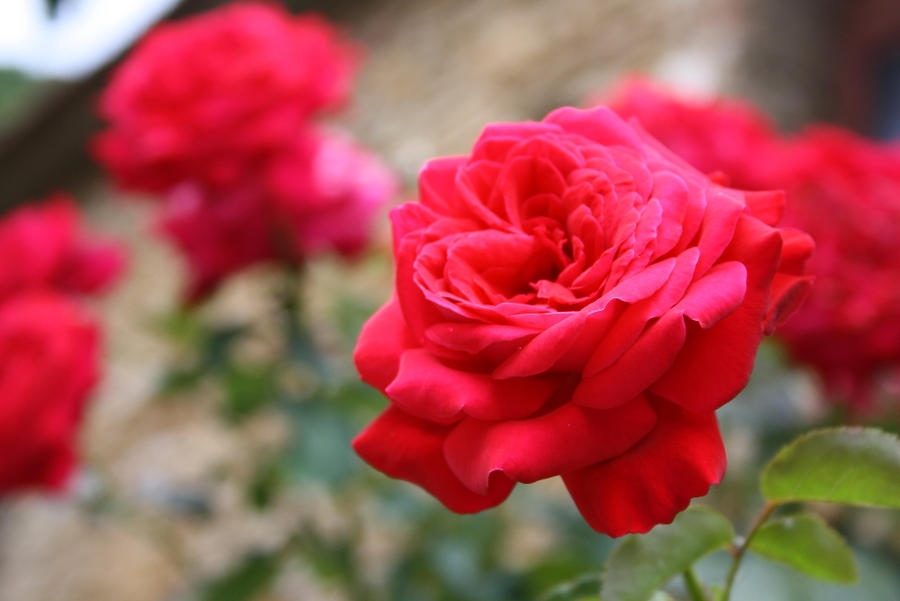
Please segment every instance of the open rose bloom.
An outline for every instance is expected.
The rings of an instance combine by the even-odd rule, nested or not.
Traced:
[[[190,280],[184,296],[190,303],[202,300],[230,275],[258,263],[301,265],[311,255],[332,250],[348,256],[358,253],[368,241],[372,218],[397,188],[394,175],[369,152],[353,143],[347,135],[322,128],[313,119],[348,102],[359,53],[327,20],[314,15],[294,15],[271,3],[240,1],[176,23],[164,23],[150,32],[115,72],[98,106],[109,127],[94,139],[94,154],[123,188],[158,194],[161,203],[157,231],[172,241],[187,263]]]
[[[309,257],[331,250],[349,258],[358,254],[368,242],[373,219],[386,201],[394,195],[397,187],[395,176],[374,156],[340,133],[308,130],[278,156],[273,158],[257,176],[238,185],[214,189],[194,181],[175,186],[163,200],[157,223],[158,231],[173,242],[188,263],[190,278],[186,296],[189,301],[201,301],[225,279],[244,268],[261,263],[277,263],[300,265]]]
[[[60,295],[45,293],[25,293],[0,305],[0,447],[0,495],[23,489],[60,489],[65,485],[76,461],[77,432],[89,394],[97,379],[99,360],[99,333],[95,324],[76,304]]]
[[[345,41],[329,23],[315,16],[294,16],[273,4],[244,1],[179,22],[160,25],[145,36],[116,72],[100,99],[100,113],[111,124],[94,142],[94,153],[123,187],[161,193],[186,180],[194,180],[208,186],[228,186],[241,181],[303,128],[313,114],[334,109],[346,102],[356,67],[357,50]]]
[[[857,410],[870,409],[881,375],[900,383],[900,211],[900,146],[877,144],[840,128],[819,126],[803,132],[790,142],[780,162],[783,166],[779,183],[788,191],[785,221],[809,232],[817,241],[817,251],[809,266],[817,279],[803,308],[778,334],[794,358],[814,367],[834,397],[849,402]]]
[[[24,489],[60,489],[65,485],[76,461],[77,435],[84,410],[99,373],[100,329],[92,317],[77,303],[78,296],[99,294],[108,288],[120,274],[125,259],[118,245],[98,239],[82,227],[76,205],[67,196],[59,194],[39,203],[22,207],[0,217],[0,328],[0,496]]]
[[[38,204],[24,206],[2,217],[0,226],[0,302],[13,294],[30,289],[50,289],[69,294],[97,294],[108,288],[121,272],[124,264],[124,254],[116,244],[95,238],[83,231],[74,201],[65,194],[56,194]]]
[[[385,394],[391,405],[354,440],[355,450],[376,469],[422,486],[455,512],[475,512],[501,503],[516,485],[561,475],[582,515],[594,529],[614,536],[645,531],[672,518],[722,477],[727,462],[714,411],[746,386],[759,341],[797,307],[810,284],[802,269],[814,246],[805,234],[776,228],[784,204],[781,192],[745,192],[718,186],[641,130],[604,107],[586,111],[563,107],[539,122],[489,125],[468,155],[429,161],[420,173],[420,203],[408,203],[392,211],[396,276],[395,296],[363,327],[354,357],[362,378]]]

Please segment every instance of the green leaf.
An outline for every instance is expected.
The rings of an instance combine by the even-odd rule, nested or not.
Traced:
[[[769,501],[780,503],[796,501],[820,501],[879,507],[900,508],[900,440],[894,435],[872,428],[845,427],[818,430],[800,437],[782,449],[764,470],[761,481],[762,492]]]
[[[598,573],[587,573],[571,581],[558,585],[553,588],[540,598],[540,601],[578,601],[592,599],[600,599],[596,596],[600,591],[600,577]]]
[[[625,539],[610,555],[605,565],[601,594],[605,601],[646,601],[652,597],[653,593],[705,555],[729,545],[734,537],[734,531],[728,519],[708,508],[697,507],[681,512],[670,525],[659,525],[645,535],[633,535]]]
[[[238,421],[255,413],[265,406],[273,402],[277,393],[277,386],[275,370],[271,365],[235,365],[229,367],[223,374],[223,383],[225,395],[225,402],[224,409],[227,417],[234,421]]]
[[[852,583],[857,581],[857,568],[852,552],[845,540],[821,518],[814,514],[804,513],[772,520],[766,523],[759,529],[751,542],[750,549],[763,557],[784,563],[806,574],[824,580],[842,583]]]
[[[280,556],[273,554],[254,554],[249,556],[233,570],[219,579],[211,582],[206,586],[200,597],[201,601],[250,601],[268,589],[278,572],[280,564]]]

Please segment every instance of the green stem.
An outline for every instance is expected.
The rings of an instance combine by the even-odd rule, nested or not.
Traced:
[[[744,541],[738,546],[733,558],[726,580],[725,586],[722,597],[722,601],[729,601],[735,578],[741,562],[754,537],[759,529],[768,519],[779,505],[769,501],[753,523]]]
[[[692,601],[709,601],[702,586],[692,568],[689,568],[682,573],[683,580],[688,593]]]

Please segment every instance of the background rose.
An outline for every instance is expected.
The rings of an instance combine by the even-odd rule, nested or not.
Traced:
[[[470,155],[427,162],[419,177],[420,203],[408,203],[392,212],[397,294],[363,327],[354,356],[362,378],[385,393],[392,405],[357,437],[354,446],[364,459],[388,475],[420,484],[455,512],[476,512],[502,502],[515,484],[561,475],[583,516],[594,529],[613,535],[644,531],[672,517],[721,478],[726,460],[714,412],[746,385],[759,341],[797,306],[810,282],[801,273],[813,243],[801,233],[775,229],[783,199],[781,193],[747,193],[717,186],[643,132],[604,108],[587,111],[565,108],[552,113],[541,122],[488,125]]]
[[[77,210],[71,198],[63,194],[57,194],[40,203],[23,207],[4,216],[0,221],[0,280],[0,301],[24,290],[46,288],[68,293],[92,294],[101,292],[110,286],[124,267],[124,255],[121,248],[112,243],[94,239],[82,230]]]
[[[223,190],[206,187],[197,183],[184,183],[172,190],[165,198],[157,220],[157,230],[175,245],[186,262],[189,275],[185,298],[192,302],[201,300],[213,291],[225,277],[252,265],[274,260],[279,256],[273,241],[273,216],[266,208],[266,196],[255,186],[235,187]]]
[[[74,465],[77,430],[89,391],[97,379],[98,365],[98,333],[92,322],[75,306],[61,296],[48,293],[22,294],[0,305],[0,446],[0,494],[34,487],[56,489],[63,486]]]
[[[717,98],[687,100],[652,82],[634,78],[625,81],[609,97],[611,104],[621,115],[637,118],[648,131],[701,171],[722,171],[727,179],[749,189],[780,188],[787,190],[784,224],[805,230],[816,240],[817,249],[809,270],[817,277],[809,298],[787,327],[779,329],[778,337],[784,341],[793,358],[814,367],[834,398],[847,400],[860,409],[870,405],[879,377],[893,372],[893,380],[900,378],[900,288],[896,284],[899,269],[896,240],[900,217],[900,147],[873,143],[849,131],[831,126],[816,126],[791,137],[778,137],[758,111],[736,101]]]
[[[158,230],[173,242],[187,261],[190,279],[186,296],[190,301],[199,301],[213,291],[226,277],[250,266],[262,263],[302,264],[309,257],[332,250],[351,257],[362,250],[368,242],[374,215],[397,190],[395,176],[374,156],[356,145],[343,134],[308,129],[287,148],[266,163],[258,177],[250,178],[241,184],[223,188],[205,186],[197,182],[187,182],[174,188],[165,198],[158,220]]]
[[[146,35],[114,75],[100,102],[100,114],[110,122],[110,128],[95,139],[94,151],[123,187],[162,193],[186,179],[215,187],[226,187],[242,179],[273,151],[297,134],[313,113],[338,107],[347,99],[358,52],[338,35],[331,25],[315,16],[295,17],[273,4],[237,3],[178,23],[161,25]]]
[[[359,253],[368,242],[373,219],[378,211],[397,191],[398,184],[393,173],[372,154],[355,144],[351,138],[344,133],[309,130],[305,136],[297,138],[288,150],[271,160],[266,169],[266,186],[273,199],[274,208],[295,256],[304,257],[330,250],[349,256]]]
[[[725,175],[727,184],[742,189],[765,189],[771,187],[772,145],[777,143],[777,134],[764,114],[750,105],[733,99],[715,98],[692,98],[679,95],[654,82],[638,77],[624,79],[610,94],[599,94],[587,104],[605,104],[627,119],[636,118],[649,133],[682,158],[701,171],[708,174],[719,172]]]
[[[861,408],[869,403],[878,371],[900,371],[900,259],[900,146],[873,143],[847,131],[831,127],[816,127],[803,132],[793,139],[782,161],[779,179],[789,195],[784,221],[808,231],[816,240],[817,250],[809,267],[817,278],[805,306],[779,334],[794,357],[815,367],[834,396],[846,398]]]

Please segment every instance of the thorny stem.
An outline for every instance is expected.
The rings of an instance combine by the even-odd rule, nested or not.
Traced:
[[[768,519],[777,507],[778,503],[768,502],[764,507],[753,523],[745,539],[738,545],[731,564],[726,580],[725,586],[722,597],[722,601],[729,601],[735,578],[742,559],[758,530]]]

